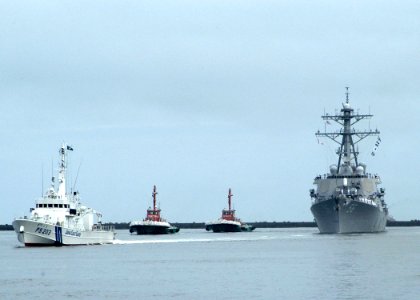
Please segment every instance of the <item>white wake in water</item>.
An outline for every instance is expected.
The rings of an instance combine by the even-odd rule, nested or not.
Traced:
[[[130,244],[143,244],[166,243],[181,243],[204,242],[225,242],[246,241],[250,241],[263,240],[274,239],[267,236],[260,236],[258,237],[250,237],[246,238],[246,237],[237,238],[231,237],[209,238],[199,238],[177,239],[158,239],[148,240],[150,239],[144,240],[114,240],[113,244],[119,245]]]

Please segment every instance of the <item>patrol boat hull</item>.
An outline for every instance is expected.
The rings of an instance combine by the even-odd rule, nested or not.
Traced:
[[[387,216],[385,211],[376,206],[359,201],[348,201],[336,199],[330,199],[312,205],[311,209],[320,232],[321,233],[372,233],[385,231]]]
[[[77,230],[47,223],[24,219],[17,219],[13,221],[12,225],[17,235],[19,242],[23,243],[26,246],[56,246],[79,245],[89,245],[108,244],[113,243],[116,234],[112,231],[107,231],[98,229],[96,230]]]

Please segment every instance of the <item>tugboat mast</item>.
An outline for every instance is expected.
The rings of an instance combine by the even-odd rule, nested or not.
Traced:
[[[153,198],[153,210],[156,211],[156,195],[158,194],[156,190],[156,186],[154,185],[152,196]]]
[[[231,192],[231,188],[229,188],[228,199],[229,212],[230,210],[231,212],[231,198],[233,195]]]
[[[327,137],[340,145],[339,149],[337,151],[338,157],[337,174],[340,170],[342,165],[345,166],[350,167],[351,161],[354,160],[357,167],[358,163],[358,153],[355,149],[355,145],[362,140],[369,136],[375,135],[379,135],[380,132],[376,129],[375,131],[370,130],[360,131],[351,127],[362,119],[369,119],[374,115],[368,114],[365,115],[355,114],[349,103],[349,87],[346,87],[346,100],[341,110],[341,114],[332,115],[326,114],[321,117],[328,125],[330,120],[334,121],[343,127],[339,131],[333,132],[327,132],[321,133],[319,130],[315,135],[318,137]],[[339,141],[339,136],[342,136],[341,141]],[[358,138],[355,142],[354,138]]]

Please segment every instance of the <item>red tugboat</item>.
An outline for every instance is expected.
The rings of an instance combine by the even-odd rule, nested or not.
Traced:
[[[162,234],[175,233],[179,231],[179,227],[172,226],[164,219],[160,215],[161,209],[156,206],[156,195],[158,194],[156,190],[156,186],[154,186],[152,195],[153,199],[153,208],[148,207],[146,218],[141,221],[132,221],[129,226],[130,234],[135,232],[139,235],[152,234]]]
[[[239,219],[235,217],[235,210],[231,208],[231,201],[232,195],[231,190],[229,187],[228,200],[228,209],[222,209],[222,216],[217,221],[205,223],[205,227],[207,231],[213,230],[211,231],[215,232],[235,232],[248,231],[252,231],[256,228],[254,226],[245,224]]]

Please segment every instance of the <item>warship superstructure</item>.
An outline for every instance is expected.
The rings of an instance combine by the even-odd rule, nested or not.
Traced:
[[[346,100],[340,112],[333,115],[325,114],[321,117],[326,122],[325,132],[316,132],[317,138],[326,137],[340,145],[337,151],[338,159],[337,165],[331,165],[328,174],[315,176],[314,183],[318,188],[309,190],[312,201],[311,210],[319,229],[320,233],[361,233],[380,232],[385,230],[388,214],[388,210],[384,199],[385,189],[377,187],[381,182],[380,176],[367,173],[366,166],[358,160],[358,150],[355,145],[369,136],[377,136],[380,143],[379,130],[357,130],[352,126],[363,119],[369,119],[374,115],[355,113],[349,102],[348,86],[346,92]],[[340,125],[340,130],[332,132],[327,130],[327,125],[331,124],[330,120]]]

